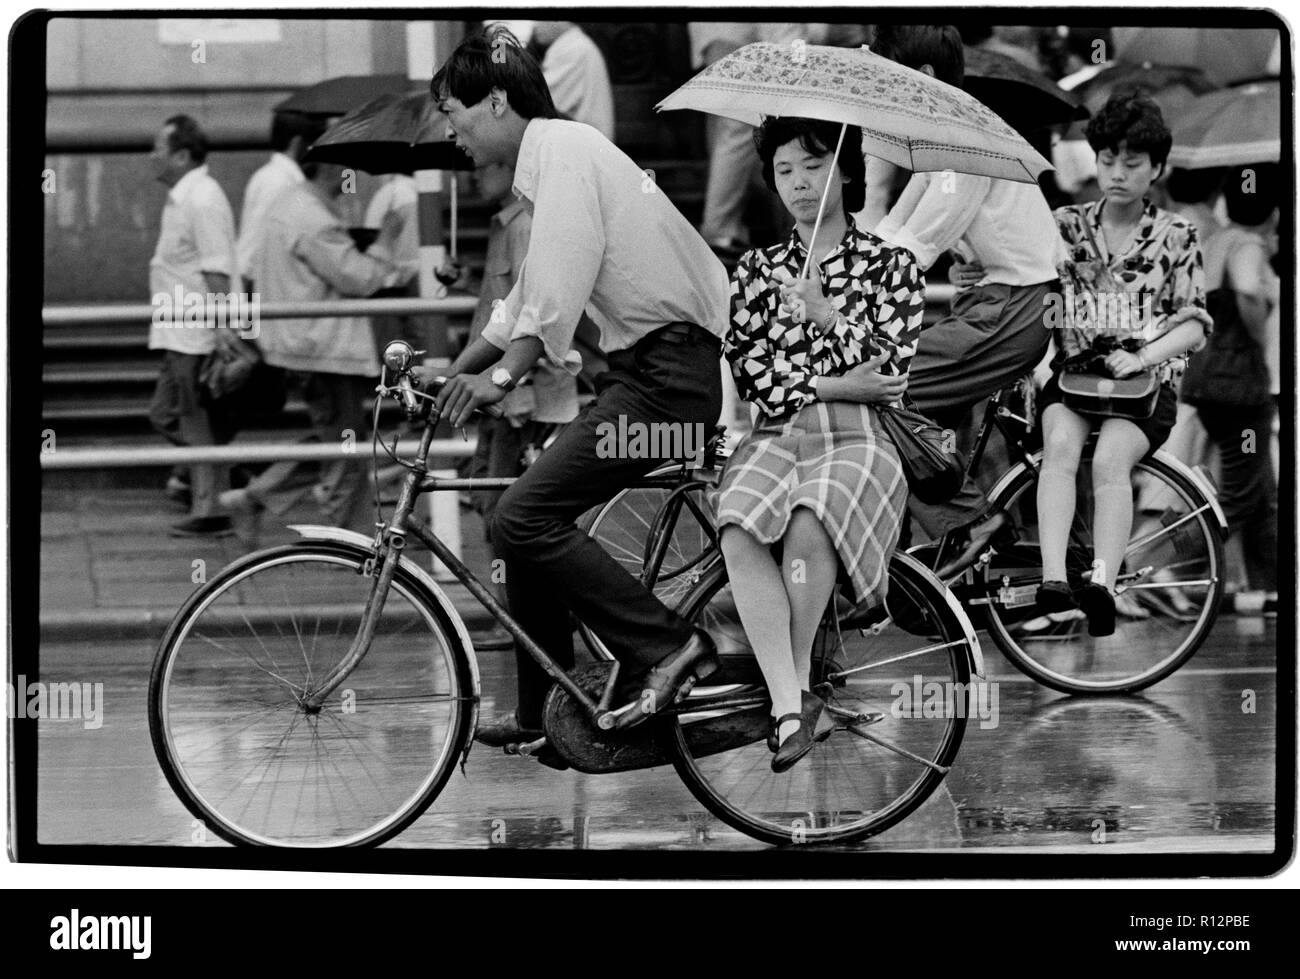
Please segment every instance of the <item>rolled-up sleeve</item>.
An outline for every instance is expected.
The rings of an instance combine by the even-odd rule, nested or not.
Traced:
[[[894,209],[877,225],[874,234],[894,245],[905,248],[915,256],[923,269],[928,269],[942,253],[956,244],[970,227],[991,188],[991,178],[955,173],[943,172],[913,175]]]
[[[504,350],[511,341],[531,335],[541,339],[545,355],[555,366],[566,366],[576,326],[591,296],[602,265],[605,247],[605,234],[597,189],[585,172],[564,158],[558,147],[545,147],[539,161],[528,253],[515,284],[506,300],[491,316],[482,336],[494,345]]]
[[[344,296],[368,296],[382,287],[386,275],[393,271],[392,267],[359,251],[350,235],[341,226],[325,228],[299,237],[295,244],[295,252],[312,270]]]
[[[1207,338],[1213,327],[1213,321],[1206,307],[1203,261],[1196,228],[1190,224],[1180,228],[1176,227],[1170,231],[1166,241],[1169,271],[1165,277],[1158,312],[1157,334],[1162,334],[1177,325],[1193,320],[1199,322]],[[1194,350],[1198,350],[1205,344],[1203,339]]]

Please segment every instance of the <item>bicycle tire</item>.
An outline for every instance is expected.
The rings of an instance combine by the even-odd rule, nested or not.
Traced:
[[[577,525],[602,545],[629,574],[646,582],[644,563],[647,538],[659,515],[660,510],[677,486],[667,484],[662,487],[639,487],[623,490],[605,504],[591,509],[579,518]],[[705,565],[713,546],[711,517],[707,528],[701,523],[697,513],[707,513],[703,496],[707,482],[688,483],[685,492],[694,498],[690,504],[684,503],[664,532],[667,539],[664,557],[650,585],[652,591],[669,608],[676,607],[702,577]],[[579,620],[576,628],[592,655],[599,660],[613,660],[613,656],[600,639]]]
[[[770,701],[730,599],[725,569],[720,559],[678,610],[713,634],[723,659],[722,677],[737,682],[695,689],[665,720],[661,737],[681,780],[710,813],[743,834],[777,845],[854,842],[872,837],[897,824],[924,803],[941,783],[960,749],[969,711],[956,709],[956,696],[938,718],[921,716],[919,703],[901,704],[900,681],[910,691],[932,682],[962,684],[944,690],[971,692],[971,662],[978,662],[978,641],[961,607],[923,565],[905,554],[896,553],[890,563],[889,610],[910,622],[906,631],[880,615],[875,636],[851,629],[847,640],[829,615],[815,648],[813,687],[839,707],[861,715],[876,710],[885,716],[861,722],[838,720],[836,730],[786,774],[770,772],[770,754],[761,734],[749,743],[712,754],[692,751],[691,720],[718,717],[718,709],[770,712]],[[898,651],[899,639],[928,652]],[[881,695],[886,683],[894,702],[889,705]],[[728,700],[737,706],[709,709]],[[911,751],[915,759],[898,754],[898,750]],[[754,715],[746,721],[754,731]],[[756,729],[766,732],[765,720]]]
[[[1022,503],[1024,538],[1011,548],[1000,547],[981,575],[980,601],[986,604],[989,634],[1007,659],[1026,675],[1055,690],[1076,695],[1111,695],[1138,692],[1168,677],[1193,657],[1215,623],[1224,589],[1223,540],[1215,512],[1201,489],[1155,454],[1139,462],[1134,473],[1162,484],[1159,496],[1168,505],[1157,521],[1164,526],[1156,531],[1149,515],[1135,514],[1134,531],[1121,575],[1150,566],[1150,572],[1129,581],[1126,592],[1140,605],[1125,605],[1134,614],[1151,604],[1144,619],[1118,615],[1114,636],[1090,638],[1082,613],[1048,618],[1037,615],[1023,600],[1043,579],[1031,516],[1037,473],[1027,466],[998,493],[992,504],[1014,513]],[[1091,566],[1091,532],[1083,514],[1091,512],[1087,458],[1080,463],[1078,501],[1068,568],[1072,579]],[[1173,550],[1178,571],[1171,582],[1171,566],[1159,562],[1157,545]],[[1176,596],[1182,609],[1163,596]],[[1135,550],[1133,544],[1157,535]],[[1021,592],[1003,591],[1004,583]]]
[[[299,697],[350,647],[373,579],[359,574],[371,552],[342,542],[299,542],[257,552],[231,564],[187,599],[163,635],[151,672],[148,699],[150,738],[167,781],[192,814],[221,839],[234,844],[304,848],[375,846],[402,831],[424,811],[443,788],[470,738],[474,684],[469,658],[454,622],[424,583],[399,565],[367,655],[320,711],[303,710]]]

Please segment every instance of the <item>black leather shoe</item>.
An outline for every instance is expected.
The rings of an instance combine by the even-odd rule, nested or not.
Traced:
[[[935,575],[943,582],[947,582],[975,563],[981,554],[997,536],[1004,534],[1010,526],[1010,518],[1004,510],[998,509],[967,529],[967,539],[962,551],[954,558],[935,571]]]
[[[1057,580],[1049,580],[1043,582],[1037,590],[1035,601],[1038,608],[1044,614],[1064,612],[1072,610],[1078,607],[1070,588],[1066,582]]]
[[[545,736],[545,732],[540,728],[525,727],[519,723],[516,711],[498,717],[486,724],[479,724],[475,733],[475,740],[486,745],[503,748],[512,745],[522,744],[537,740]]]
[[[785,772],[811,751],[816,743],[826,740],[834,729],[834,723],[822,699],[807,691],[802,691],[801,696],[802,709],[800,713],[785,714],[776,720],[776,728],[779,732],[780,725],[790,720],[800,720],[800,727],[780,744],[771,762],[772,771],[778,773]]]
[[[228,516],[211,516],[209,517],[191,517],[171,525],[169,534],[173,537],[224,537],[233,533],[232,524]]]
[[[617,718],[614,730],[626,730],[637,725],[686,696],[697,681],[707,678],[719,669],[721,665],[713,639],[703,630],[695,629],[686,643],[660,661],[641,677],[631,679],[622,689],[633,706]]]
[[[1106,586],[1095,583],[1089,583],[1078,593],[1078,604],[1087,617],[1089,636],[1102,637],[1113,635],[1115,631],[1116,617],[1116,606],[1114,597]]]

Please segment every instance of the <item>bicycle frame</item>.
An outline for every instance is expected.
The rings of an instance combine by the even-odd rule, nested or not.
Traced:
[[[503,490],[514,484],[516,477],[442,478],[429,474],[427,460],[439,418],[431,414],[426,420],[415,459],[403,481],[391,521],[380,523],[371,546],[375,561],[381,561],[363,611],[358,633],[345,657],[328,672],[317,689],[302,701],[307,711],[319,711],[331,693],[338,688],[367,654],[404,548],[407,534],[413,534],[514,638],[521,648],[560,686],[587,711],[592,721],[604,731],[613,727],[617,716],[610,710],[619,679],[619,666],[616,662],[599,701],[593,700],[530,636],[488,588],[414,512],[416,502],[422,493],[455,490]],[[634,486],[688,487],[694,484],[685,477],[686,463],[673,464],[672,470],[681,470],[683,477],[651,474],[630,484]],[[658,539],[653,532],[647,541],[648,551]]]

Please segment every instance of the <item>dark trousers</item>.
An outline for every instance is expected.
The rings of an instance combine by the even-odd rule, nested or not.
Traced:
[[[1270,404],[1255,408],[1237,408],[1225,406],[1198,409],[1198,414],[1209,436],[1218,447],[1220,459],[1220,502],[1231,534],[1240,532],[1248,582],[1251,590],[1277,591],[1277,483],[1270,452],[1274,406]]]
[[[922,332],[917,353],[910,363],[908,393],[921,412],[943,427],[960,430],[971,408],[1032,370],[1044,356],[1051,336],[1047,325],[1048,297],[1060,289],[1056,282],[1027,286],[992,284],[961,291],[954,299],[949,315]],[[990,503],[972,478],[968,478],[956,497],[944,504],[928,505],[911,498],[908,512],[933,537],[979,519]]]
[[[224,413],[211,412],[202,402],[198,377],[204,357],[166,350],[150,407],[149,420],[157,431],[177,446],[202,446],[228,443],[234,434],[233,423]],[[195,517],[211,517],[219,514],[218,495],[228,487],[228,466],[222,464],[179,467],[180,472],[189,472],[191,492],[191,515]]]
[[[502,496],[490,528],[493,545],[505,560],[506,587],[512,615],[557,664],[567,670],[575,663],[570,611],[595,632],[619,660],[635,670],[648,668],[688,640],[692,626],[663,604],[594,540],[574,525],[577,518],[665,461],[644,456],[632,438],[623,446],[610,433],[635,432],[634,425],[699,425],[707,437],[721,409],[720,341],[699,327],[671,326],[647,336],[631,349],[609,353],[609,370],[597,379],[598,395]],[[538,726],[551,679],[525,654],[518,652],[519,720],[527,726]]]
[[[299,374],[313,434],[301,441],[339,445],[350,436],[354,450],[353,458],[324,462],[276,462],[249,482],[248,491],[274,515],[283,515],[308,493],[312,495],[326,521],[334,525],[369,531],[371,522],[366,514],[367,500],[366,476],[370,460],[366,439],[369,427],[362,401],[374,386],[373,380],[358,376],[317,372]]]

